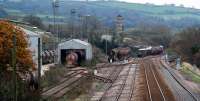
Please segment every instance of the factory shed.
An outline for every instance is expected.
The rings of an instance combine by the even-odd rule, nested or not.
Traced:
[[[77,39],[73,39],[66,41],[59,44],[57,50],[58,54],[58,58],[57,62],[60,64],[64,64],[62,63],[66,61],[66,57],[69,53],[70,55],[70,52],[75,52],[78,56],[78,58],[80,61],[85,60],[91,60],[92,58],[92,47],[90,43]]]
[[[38,54],[39,53],[41,53],[42,45],[42,44],[43,43],[38,43],[38,40],[40,40],[40,42],[42,42],[42,38],[41,38],[40,34],[39,34],[35,32],[21,27],[21,28],[25,33],[27,38],[28,44],[28,48],[31,52],[33,61],[36,66],[37,69],[39,67],[38,62],[38,61],[42,62],[42,59],[38,60],[39,59]],[[38,48],[38,44],[40,44],[40,52],[38,52],[39,46]],[[41,64],[40,65],[41,67]]]

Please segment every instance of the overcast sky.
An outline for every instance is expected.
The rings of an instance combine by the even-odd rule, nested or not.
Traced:
[[[119,0],[122,1],[130,2],[137,3],[151,3],[159,5],[168,4],[173,4],[178,5],[178,6],[182,4],[183,5],[186,7],[192,7],[200,9],[200,0]]]

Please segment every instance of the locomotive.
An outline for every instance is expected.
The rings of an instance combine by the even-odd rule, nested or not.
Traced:
[[[65,59],[63,63],[67,66],[70,67],[72,67],[80,65],[83,60],[85,60],[85,52],[82,50],[69,50],[71,51],[67,51],[65,54]]]
[[[116,48],[112,49],[109,55],[108,60],[110,62],[118,61],[127,60],[129,58],[131,49],[128,47],[118,47],[120,48]]]
[[[69,65],[77,65],[78,56],[77,53],[73,52],[70,52],[66,57],[66,64]]]

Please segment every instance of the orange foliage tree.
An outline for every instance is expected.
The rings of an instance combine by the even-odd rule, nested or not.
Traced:
[[[8,70],[9,64],[11,67],[12,59],[12,55],[13,43],[14,33],[16,36],[16,57],[17,69],[19,72],[23,72],[34,68],[34,66],[31,53],[28,49],[28,44],[27,40],[26,35],[20,28],[6,21],[2,20],[0,20],[0,66],[4,67],[3,68],[3,70]]]

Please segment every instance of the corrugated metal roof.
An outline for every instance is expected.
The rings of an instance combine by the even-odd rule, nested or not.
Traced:
[[[36,33],[32,31],[22,28],[21,28],[27,35],[32,36],[36,36],[38,37],[41,36]]]
[[[83,45],[87,46],[91,45],[89,43],[78,39],[72,39],[68,41],[65,41],[65,42],[58,44],[60,45],[58,46],[63,45],[70,42],[76,42]]]

